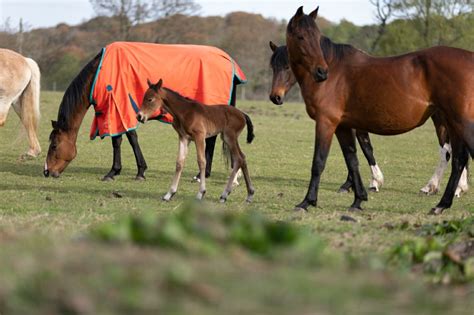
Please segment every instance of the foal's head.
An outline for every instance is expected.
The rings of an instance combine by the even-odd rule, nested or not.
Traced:
[[[153,84],[148,78],[147,82],[149,87],[145,93],[142,102],[140,110],[137,114],[137,120],[141,122],[141,123],[145,123],[154,112],[161,108],[162,108],[163,103],[162,95],[162,91],[161,87],[163,82],[161,78],[156,84]]]
[[[77,153],[75,141],[75,137],[72,136],[71,133],[64,130],[59,127],[57,121],[52,121],[52,125],[53,129],[49,137],[50,143],[44,169],[44,174],[47,178],[50,175],[54,177],[59,177],[59,176],[73,159],[75,158]]]
[[[309,71],[311,75],[318,83],[326,80],[328,75],[328,65],[325,59],[320,45],[321,35],[320,31],[315,22],[317,17],[319,7],[308,15],[303,12],[303,7],[300,7],[290,21],[287,27],[287,42],[289,57],[292,65],[298,65]]]
[[[270,48],[272,49],[273,53],[271,58],[270,65],[273,71],[272,87],[270,95],[270,99],[274,104],[279,105],[283,105],[283,100],[286,94],[296,82],[296,79],[290,67],[288,57],[287,46],[278,46],[270,41]]]

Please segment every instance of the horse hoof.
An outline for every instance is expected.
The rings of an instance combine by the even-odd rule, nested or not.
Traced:
[[[247,204],[248,203],[252,203],[253,201],[253,194],[252,196],[248,196],[246,199]]]
[[[196,194],[196,199],[199,200],[203,200],[205,194],[205,190],[204,192],[198,192],[197,196]]]
[[[294,213],[308,213],[308,210],[307,209],[297,205],[293,210]]]
[[[369,191],[372,192],[379,192],[379,191],[378,187],[369,187]]]
[[[114,177],[106,176],[105,175],[102,179],[102,181],[106,182],[113,181],[114,181]]]
[[[137,181],[144,181],[147,179],[143,176],[136,176],[135,179]]]
[[[363,210],[363,209],[359,207],[351,207],[347,210],[350,212],[356,213],[364,211]]]
[[[222,197],[220,197],[219,202],[221,203],[225,203],[227,199]]]
[[[342,194],[349,193],[350,191],[350,187],[349,189],[342,187],[336,192]]]
[[[432,208],[429,212],[428,215],[441,215],[444,211],[447,208],[438,207],[434,207],[436,208]]]

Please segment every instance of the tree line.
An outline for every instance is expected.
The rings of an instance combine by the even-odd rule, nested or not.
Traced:
[[[90,0],[97,16],[79,25],[73,26],[62,23],[50,28],[29,29],[22,21],[17,28],[5,23],[0,30],[0,46],[14,50],[34,59],[38,62],[42,71],[42,88],[46,90],[64,90],[87,62],[109,43],[119,40],[174,44],[197,44],[217,46],[231,55],[243,69],[249,80],[240,96],[250,99],[266,99],[271,83],[271,72],[269,65],[271,51],[268,45],[269,40],[281,44],[285,44],[285,33],[287,21],[265,18],[261,15],[242,12],[234,12],[222,17],[218,16],[204,17],[198,16],[199,6],[192,0]],[[393,55],[436,45],[446,45],[474,50],[474,22],[473,5],[470,0],[370,0],[374,6],[376,23],[370,25],[358,26],[345,20],[335,24],[323,18],[318,18],[318,24],[323,33],[336,42],[348,43],[371,54],[378,56]],[[294,91],[290,97],[297,98],[298,92]]]

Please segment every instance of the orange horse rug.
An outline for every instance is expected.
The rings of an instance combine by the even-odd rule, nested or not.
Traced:
[[[145,92],[148,88],[147,79],[156,82],[162,78],[165,86],[178,92],[182,95],[208,105],[229,104],[231,99],[234,86],[246,82],[245,74],[234,60],[225,52],[215,47],[192,45],[172,45],[125,42],[115,42],[103,48],[101,59],[91,88],[90,101],[95,110],[95,115],[90,132],[91,139],[108,136],[116,136],[137,128],[138,124],[136,116]],[[163,122],[172,123],[172,118],[169,113],[163,114],[157,111],[153,116]]]

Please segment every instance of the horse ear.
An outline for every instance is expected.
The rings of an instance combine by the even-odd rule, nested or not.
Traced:
[[[295,17],[299,17],[303,15],[304,15],[303,6],[300,6],[296,12],[295,15]]]
[[[147,78],[147,83],[150,89],[151,87],[152,89],[153,84],[150,80],[150,79]]]
[[[275,52],[278,47],[277,48],[277,44],[276,46],[271,40],[269,43],[269,44],[272,51]]]
[[[57,126],[57,121],[51,120],[53,130],[54,129],[58,129]]]
[[[316,20],[318,14],[319,6],[315,9],[315,10],[310,13],[309,16],[315,20]]]
[[[155,86],[157,90],[161,88],[162,86],[163,81],[161,78]]]

